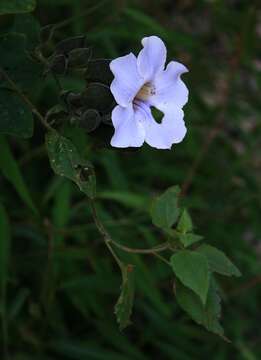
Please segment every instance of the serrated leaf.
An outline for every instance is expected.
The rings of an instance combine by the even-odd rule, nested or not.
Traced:
[[[4,175],[14,187],[17,192],[26,205],[33,211],[37,214],[37,211],[23,177],[18,165],[14,157],[13,156],[8,143],[5,138],[5,137],[0,135],[0,146],[1,150],[0,163],[0,169]]]
[[[184,233],[191,232],[193,229],[193,225],[192,220],[187,210],[185,208],[182,213],[178,222],[177,229],[179,231],[182,233]]]
[[[35,9],[36,5],[36,1],[34,0],[1,0],[0,7],[0,15],[6,14],[23,13],[31,12]]]
[[[176,282],[176,295],[177,301],[181,308],[183,308],[195,322],[203,326],[208,330],[223,337],[224,332],[222,327],[219,321],[221,313],[221,307],[220,303],[221,301],[217,291],[216,286],[212,278],[209,289],[206,303],[207,304],[203,305],[199,298],[195,293],[185,286],[179,281]]]
[[[95,193],[96,182],[93,168],[91,164],[87,161],[81,158],[77,149],[71,141],[57,133],[56,131],[52,131],[47,134],[46,139],[46,144],[49,157],[51,165],[55,173],[61,176],[67,177],[78,185],[79,189],[89,197],[94,199]]]
[[[151,211],[151,215],[153,224],[161,228],[171,228],[176,221],[179,215],[178,201],[178,197],[180,190],[178,186],[173,186],[167,190],[153,201]]]
[[[194,243],[195,243],[202,240],[203,238],[202,236],[192,233],[177,233],[178,238],[180,242],[185,246],[183,247],[188,247]]]
[[[134,297],[134,270],[133,265],[125,265],[122,269],[122,280],[121,293],[119,298],[115,306],[115,312],[117,320],[119,324],[120,330],[122,330],[127,327],[130,323],[130,317],[132,312]]]
[[[10,91],[4,89],[0,89],[0,134],[7,134],[17,136],[24,138],[30,138],[33,134],[33,117],[31,112],[21,99],[17,95]]]
[[[171,265],[174,272],[178,279],[186,286],[195,292],[200,298],[203,304],[207,303],[206,302],[209,286],[210,277],[210,273],[208,263],[206,257],[194,251],[183,250],[176,253],[171,256]]]
[[[241,274],[239,270],[230,260],[223,252],[212,246],[207,244],[204,244],[197,248],[198,253],[199,252],[205,255],[209,263],[209,266],[212,271],[226,276],[241,276]]]

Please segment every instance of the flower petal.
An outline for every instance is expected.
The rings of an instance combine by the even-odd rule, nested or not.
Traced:
[[[166,105],[170,103],[174,104],[179,107],[183,107],[187,103],[188,99],[188,90],[186,86],[180,77],[184,73],[188,71],[185,66],[177,62],[172,61],[168,65],[165,71],[160,72],[155,78],[153,83],[155,87],[155,94],[150,99],[151,104],[157,107],[161,105]]]
[[[187,131],[185,125],[183,118],[184,114],[181,109],[173,106],[170,108],[164,108],[164,116],[160,124],[155,121],[152,115],[151,111],[149,107],[142,102],[136,109],[135,114],[135,118],[142,123],[145,129],[145,142],[149,144],[149,145],[158,149],[170,149],[174,143],[178,143],[182,141]]]
[[[117,103],[125,108],[131,102],[140,88],[143,84],[143,78],[139,75],[137,67],[137,59],[133,53],[131,53],[125,56],[120,57],[110,62],[110,68],[115,77],[112,83],[110,88],[113,95]]]
[[[115,147],[123,148],[130,147],[140,147],[144,143],[145,133],[144,128],[140,122],[138,122],[134,115],[134,112],[132,104],[127,107],[116,106],[112,113],[112,120],[115,130],[115,132],[111,140],[111,145]]]
[[[151,37],[146,37],[142,39],[143,48],[140,52],[137,58],[137,64],[139,72],[146,82],[151,81],[158,72],[163,71],[165,65],[166,59],[166,55],[167,53],[165,45],[159,37],[155,36],[149,36]]]

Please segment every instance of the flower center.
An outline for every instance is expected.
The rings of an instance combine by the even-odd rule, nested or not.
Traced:
[[[136,95],[135,97],[136,99],[144,101],[149,99],[150,96],[155,95],[155,88],[153,84],[149,83],[145,83],[140,89]]]

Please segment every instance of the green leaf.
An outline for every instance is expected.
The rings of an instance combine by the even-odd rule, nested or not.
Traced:
[[[0,134],[8,134],[18,136],[24,138],[30,138],[33,134],[33,117],[31,112],[21,99],[15,94],[8,90],[0,89]]]
[[[238,277],[242,275],[241,274],[239,270],[229,259],[223,252],[212,246],[207,244],[204,244],[197,248],[197,251],[206,256],[207,260],[208,260],[210,269],[214,272],[227,276],[233,276],[233,275]]]
[[[155,199],[152,204],[151,212],[152,220],[153,224],[161,228],[171,228],[176,221],[179,215],[178,201],[178,197],[180,190],[178,186],[173,186],[166,191],[160,196]]]
[[[207,300],[205,305],[203,305],[198,296],[192,291],[186,287],[179,281],[176,282],[176,295],[177,301],[181,308],[183,308],[195,322],[203,326],[208,330],[223,337],[224,332],[222,327],[219,322],[219,320],[221,313],[220,297],[218,295],[216,286],[213,279],[210,284]]]
[[[63,182],[56,191],[54,200],[52,221],[54,226],[58,229],[65,227],[65,226],[68,222],[70,218],[71,212],[71,200],[72,184],[71,182],[67,180],[63,180]],[[63,234],[55,234],[54,239],[54,244],[57,244],[62,242],[64,237]]]
[[[130,323],[130,317],[132,312],[134,296],[134,270],[132,265],[125,265],[122,269],[122,280],[121,293],[119,298],[115,306],[115,313],[119,324],[120,330],[122,330],[127,327]]]
[[[11,152],[9,145],[4,136],[0,136],[0,146],[1,150],[0,163],[0,168],[4,175],[10,182],[14,187],[21,198],[28,207],[35,213],[37,213],[37,210],[34,204],[29,191],[25,183],[17,163]]]
[[[0,36],[0,68],[2,68],[15,83],[21,91],[25,92],[32,91],[32,95],[36,94],[38,89],[41,90],[42,80],[42,74],[43,66],[38,63],[31,58],[27,50],[28,47],[27,38],[24,34],[11,33]],[[7,81],[3,80],[1,76],[0,88],[11,88]]]
[[[127,207],[137,209],[141,209],[145,208],[148,199],[144,195],[138,194],[133,193],[129,191],[105,190],[107,191],[99,192],[98,197],[101,199],[103,199],[117,202]]]
[[[194,243],[195,243],[202,240],[203,238],[202,236],[191,233],[177,233],[178,238],[180,242],[185,246],[183,247],[188,247]]]
[[[40,43],[40,30],[41,28],[39,23],[35,17],[31,14],[27,13],[29,14],[19,14],[15,16],[13,25],[11,29],[12,32],[20,34],[23,34],[26,38],[25,44],[27,49],[32,52],[36,46]]]
[[[89,162],[81,158],[76,148],[72,142],[66,138],[60,135],[56,131],[52,131],[47,134],[46,139],[46,144],[49,157],[52,168],[55,173],[61,176],[68,178],[77,184],[80,190],[84,193],[90,198],[94,198],[95,196],[96,181],[93,166]]]
[[[8,216],[5,209],[1,203],[0,204],[0,292],[3,298],[5,297],[6,291],[6,287],[8,276],[8,267],[10,252],[10,245],[11,241],[10,226]]]
[[[30,290],[26,288],[20,288],[12,297],[12,301],[9,305],[9,307],[8,316],[9,320],[14,320],[20,313],[20,312],[25,304],[26,301],[30,293]]]
[[[201,299],[203,304],[207,303],[206,302],[208,290],[209,288],[210,274],[207,260],[205,256],[193,251],[183,250],[176,253],[171,256],[171,264],[174,272],[178,279],[186,286],[195,292]]]
[[[184,233],[191,232],[193,229],[193,225],[192,220],[187,210],[185,208],[182,213],[178,222],[177,229],[179,231],[182,233]]]
[[[36,1],[34,0],[1,0],[0,7],[0,15],[7,14],[20,13],[24,13],[31,12],[35,9],[36,5]]]

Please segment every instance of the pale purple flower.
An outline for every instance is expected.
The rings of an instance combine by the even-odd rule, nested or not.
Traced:
[[[112,113],[112,120],[115,131],[111,141],[112,146],[121,148],[132,147],[140,147],[145,142],[151,146],[160,149],[170,149],[173,144],[181,142],[186,134],[186,127],[183,119],[184,115],[182,108],[186,103],[188,99],[188,89],[179,76],[188,71],[186,67],[178,62],[171,61],[164,70],[166,59],[166,48],[162,40],[156,36],[144,37],[142,41],[143,48],[140,52],[137,57],[132,53],[114,60],[110,64],[110,69],[114,75],[114,79],[111,85],[111,91],[118,105],[114,109]],[[161,123],[157,123],[154,119],[151,112],[151,107],[155,107],[161,111],[164,115]]]

